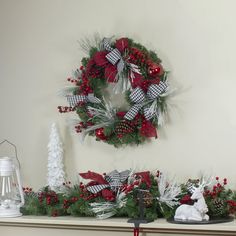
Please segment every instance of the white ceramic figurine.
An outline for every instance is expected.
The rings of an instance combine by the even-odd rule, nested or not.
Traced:
[[[208,208],[205,201],[202,191],[202,187],[198,187],[193,189],[193,193],[191,197],[192,200],[196,200],[198,201],[193,204],[195,205],[190,205],[184,204],[179,206],[176,210],[174,218],[177,221],[207,221],[209,220],[209,216],[206,213],[208,212]]]

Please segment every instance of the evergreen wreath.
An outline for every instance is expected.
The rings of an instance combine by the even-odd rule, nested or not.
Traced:
[[[164,70],[160,60],[155,52],[147,49],[142,45],[129,38],[121,38],[113,40],[112,38],[105,38],[101,39],[97,36],[93,42],[87,39],[81,43],[82,48],[85,49],[89,56],[82,59],[82,66],[74,72],[74,77],[66,79],[75,86],[64,88],[63,93],[69,102],[69,106],[58,106],[59,112],[76,112],[79,118],[74,125],[76,132],[81,133],[83,138],[87,135],[95,136],[97,141],[102,141],[117,147],[129,144],[140,144],[153,137],[157,138],[157,128],[163,123],[164,117],[167,111],[167,107],[165,102],[169,92],[167,80],[167,76],[168,72]],[[121,106],[116,109],[105,97],[106,89],[112,85],[112,94],[124,94],[129,107],[123,110]]]

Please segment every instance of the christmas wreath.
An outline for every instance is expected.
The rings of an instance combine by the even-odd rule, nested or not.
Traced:
[[[157,129],[163,122],[163,118],[166,112],[166,105],[165,101],[168,94],[167,71],[164,70],[160,60],[155,52],[148,50],[142,45],[135,42],[129,38],[110,39],[106,38],[100,39],[96,38],[93,44],[88,40],[83,41],[82,47],[87,51],[89,56],[82,59],[82,66],[74,72],[74,76],[66,79],[75,86],[65,88],[63,92],[69,102],[69,106],[58,106],[59,112],[76,112],[80,118],[74,125],[76,132],[81,133],[83,138],[87,135],[95,136],[97,141],[102,141],[117,147],[126,144],[140,144],[152,137],[157,138]],[[122,108],[123,103],[116,108],[106,96],[108,89],[112,90],[111,97],[113,97],[117,94],[124,94],[125,100],[128,104],[126,108]]]

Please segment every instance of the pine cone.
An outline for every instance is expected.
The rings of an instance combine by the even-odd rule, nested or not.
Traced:
[[[115,131],[117,134],[121,134],[121,135],[133,132],[134,130],[134,128],[132,122],[128,121],[123,121],[119,123],[118,123],[115,129]]]
[[[219,216],[223,213],[224,208],[224,204],[223,200],[219,199],[215,199],[213,203],[214,209],[214,215]]]
[[[145,207],[151,207],[153,200],[152,196],[150,192],[144,192],[144,201]]]

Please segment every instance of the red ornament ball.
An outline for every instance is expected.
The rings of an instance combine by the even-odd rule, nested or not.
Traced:
[[[163,74],[163,69],[161,65],[155,64],[151,64],[153,65],[150,65],[148,69],[148,73],[151,77],[155,77],[159,76]]]
[[[107,138],[105,134],[104,133],[104,128],[98,128],[100,129],[96,129],[95,132],[96,137],[100,139],[101,140],[107,140]]]

